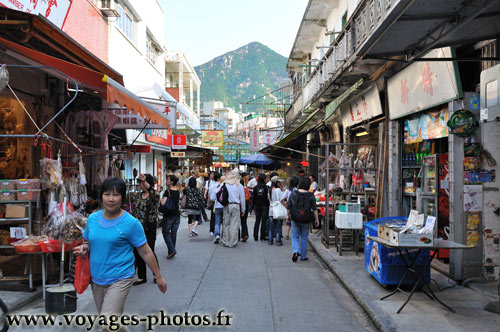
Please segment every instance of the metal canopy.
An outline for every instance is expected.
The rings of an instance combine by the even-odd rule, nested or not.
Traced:
[[[448,0],[444,1],[426,0],[402,0],[395,9],[396,13],[391,13],[396,19],[378,27],[359,50],[358,55],[368,58],[382,58],[394,55],[406,55],[409,61],[419,57],[432,48],[470,43],[495,38],[500,34],[500,26],[498,22],[500,15],[500,0]]]

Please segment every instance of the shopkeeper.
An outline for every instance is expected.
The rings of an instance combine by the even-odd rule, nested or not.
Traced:
[[[138,220],[121,208],[126,196],[126,183],[120,178],[108,178],[103,182],[100,192],[100,196],[104,209],[91,214],[88,218],[87,225],[83,235],[85,240],[84,244],[73,249],[75,254],[85,256],[90,253],[90,265],[93,297],[96,304],[99,315],[122,315],[124,305],[133,281],[135,271],[133,249],[136,248],[139,254],[155,275],[158,288],[164,294],[167,289],[167,285],[161,274],[153,253],[147,243],[143,228]]]

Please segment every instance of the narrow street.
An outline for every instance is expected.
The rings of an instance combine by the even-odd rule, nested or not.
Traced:
[[[209,223],[204,223],[199,228],[199,237],[187,237],[187,219],[182,218],[178,236],[178,254],[171,260],[166,260],[167,250],[159,229],[156,250],[162,271],[168,283],[168,292],[163,296],[153,283],[150,271],[148,271],[148,283],[133,287],[126,302],[125,313],[145,316],[163,310],[172,315],[185,312],[202,315],[208,314],[214,317],[221,309],[232,316],[232,327],[212,328],[197,328],[204,331],[225,329],[237,331],[376,331],[375,327],[353,299],[316,257],[314,253],[309,252],[309,261],[293,263],[291,259],[291,240],[284,240],[284,247],[269,246],[266,241],[255,242],[252,237],[247,243],[240,243],[233,249],[213,244],[213,239],[209,235]],[[96,311],[90,288],[79,297],[77,314],[95,314]],[[41,299],[14,314],[45,314],[44,303]],[[66,328],[59,326],[50,328],[37,326],[36,331],[74,331],[76,327]],[[172,331],[197,330],[191,326],[167,328]],[[34,327],[16,327],[11,331],[31,331]],[[129,327],[130,331],[145,331],[145,324],[137,327]],[[253,229],[253,215],[248,226]],[[168,330],[158,326],[155,330]]]

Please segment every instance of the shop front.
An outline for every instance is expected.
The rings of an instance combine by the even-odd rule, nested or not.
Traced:
[[[459,175],[469,168],[469,163],[474,163],[472,158],[464,157],[463,144],[457,145],[457,137],[451,135],[448,122],[455,111],[464,108],[460,99],[464,97],[457,63],[441,61],[425,61],[425,58],[450,58],[456,54],[451,47],[432,50],[421,61],[412,64],[388,79],[389,137],[389,209],[391,215],[409,216],[411,210],[416,210],[426,217],[437,217],[435,237],[466,244],[473,249],[466,252],[470,266],[480,263],[482,247],[478,237],[465,239],[459,231],[468,217],[463,211],[463,206],[452,202],[460,203],[464,192],[464,180]],[[448,261],[450,257],[449,249],[440,249],[437,257]],[[477,276],[478,270],[470,269],[466,276]],[[479,225],[476,225],[473,231],[479,231]],[[461,193],[461,197],[457,197],[456,193]]]

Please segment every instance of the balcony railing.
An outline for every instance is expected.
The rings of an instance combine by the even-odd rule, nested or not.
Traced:
[[[285,123],[288,128],[294,124],[300,125],[300,123],[296,123],[297,116],[317,100],[325,87],[329,85],[343,70],[346,65],[351,63],[355,60],[358,51],[387,17],[401,0],[366,0],[360,3],[360,4],[348,23],[337,37],[331,47],[312,72],[308,80],[297,93],[291,106],[285,114]]]

